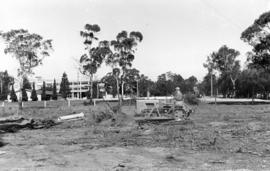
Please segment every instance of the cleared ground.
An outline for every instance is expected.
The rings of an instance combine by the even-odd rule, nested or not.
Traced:
[[[55,107],[49,107],[45,109],[41,107],[25,107],[24,112],[25,117],[40,118],[56,118],[61,115],[82,112],[86,113],[86,119],[82,120],[65,122],[61,124],[48,129],[32,130],[20,130],[19,132],[3,134],[3,139],[6,145],[0,148],[0,170],[152,170],[235,170],[239,169],[256,170],[270,170],[270,105],[213,105],[201,104],[195,107],[196,111],[191,117],[190,121],[176,122],[170,122],[158,124],[146,124],[138,126],[133,120],[132,116],[135,110],[134,106],[130,105],[125,106],[123,111],[128,114],[128,117],[122,116],[122,122],[115,124],[109,121],[105,121],[101,123],[94,123],[95,118],[103,112],[110,112],[106,105],[100,104],[95,107],[84,106],[82,102],[69,108],[61,104]],[[5,106],[1,112],[1,116],[7,116],[17,111],[11,106]]]

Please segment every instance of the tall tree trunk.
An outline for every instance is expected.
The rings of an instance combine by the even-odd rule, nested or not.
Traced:
[[[213,97],[213,74],[211,72],[211,97]]]
[[[230,78],[232,82],[233,88],[233,95],[234,99],[236,95],[236,84],[235,86],[236,82],[236,79],[233,79],[231,75]]]
[[[22,94],[23,84],[23,80],[22,75],[19,81],[19,88],[20,88],[19,92],[19,96],[18,101],[19,109],[18,114],[21,115],[22,115],[23,106],[22,105]]]
[[[138,98],[140,94],[139,91],[139,81],[137,79],[136,84],[137,82],[136,86],[137,90],[136,95],[137,93],[137,98]]]
[[[122,80],[121,87],[121,99],[125,98],[124,97],[124,82]]]
[[[118,99],[118,113],[121,109],[122,103],[122,100],[120,96],[119,87],[119,79],[116,77],[115,76],[116,82],[117,93]]]
[[[254,104],[254,85],[252,88],[252,104]]]
[[[90,77],[90,104],[94,103],[93,102],[93,74],[91,74]]]

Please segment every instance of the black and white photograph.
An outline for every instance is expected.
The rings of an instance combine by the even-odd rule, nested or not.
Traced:
[[[224,171],[270,171],[270,0],[2,0],[0,6],[0,171]]]

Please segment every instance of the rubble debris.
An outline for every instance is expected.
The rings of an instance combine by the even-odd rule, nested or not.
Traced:
[[[59,123],[51,119],[31,119],[33,118],[28,119],[21,117],[8,117],[6,118],[0,118],[0,132],[16,132],[17,130],[26,128],[31,129],[35,129],[48,128],[57,124]]]

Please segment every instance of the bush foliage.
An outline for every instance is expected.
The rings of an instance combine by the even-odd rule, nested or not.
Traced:
[[[200,101],[196,96],[196,95],[192,93],[189,93],[185,94],[184,98],[184,102],[191,105],[198,105]]]

